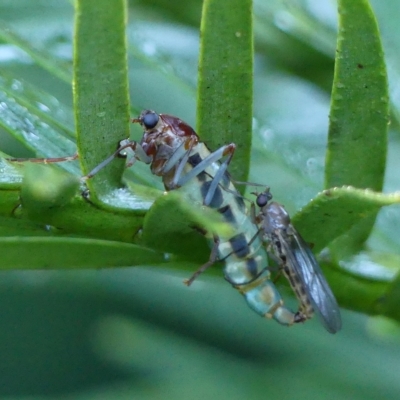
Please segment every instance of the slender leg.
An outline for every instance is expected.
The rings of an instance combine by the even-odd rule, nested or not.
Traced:
[[[221,165],[213,179],[204,200],[204,205],[207,205],[206,206],[210,204],[214,196],[216,190],[225,173],[234,154],[235,148],[236,150],[236,145],[232,144],[229,144],[223,154],[223,156],[229,155],[228,156],[228,157]]]
[[[217,186],[221,181],[232,158],[236,147],[234,143],[224,146],[210,154],[191,170],[191,171],[184,175],[181,174],[190,154],[191,147],[187,150],[185,150],[184,156],[179,159],[179,164],[177,168],[177,172],[175,173],[174,180],[176,187],[182,186],[208,168],[213,163],[228,155],[228,158],[221,165],[209,188],[204,200],[204,205],[208,206],[211,202],[214,196]],[[170,170],[173,166],[168,162],[167,164]],[[178,160],[178,154],[176,158],[174,153],[174,159]],[[168,171],[168,169],[164,169],[164,173]]]
[[[120,142],[120,145],[116,151],[106,159],[99,164],[94,168],[86,175],[81,179],[85,180],[90,179],[111,162],[120,155],[122,151],[126,149],[130,149],[134,152],[134,156],[132,160],[126,166],[132,166],[136,159],[138,159],[146,163],[150,163],[151,159],[144,151],[143,149],[137,142],[128,140],[124,140]]]
[[[218,259],[218,249],[220,242],[219,238],[216,236],[214,236],[214,244],[212,250],[210,254],[209,261],[204,264],[196,271],[193,274],[189,279],[185,279],[184,282],[187,286],[190,286],[197,277],[204,272],[215,263]]]
[[[166,163],[163,169],[163,173],[167,173],[174,167],[178,164],[177,170],[182,170],[186,163],[189,157],[191,151],[194,146],[198,143],[197,138],[192,138],[190,141],[182,143],[173,153]],[[183,167],[179,168],[181,164]],[[180,178],[181,171],[179,175]],[[177,173],[174,174],[177,175]],[[175,181],[175,176],[174,179]]]
[[[177,159],[182,151],[185,150],[184,156],[180,159],[178,166],[175,171],[174,177],[172,183],[172,188],[180,187],[181,185],[179,181],[182,175],[183,170],[188,161],[192,148],[196,144],[197,140],[189,142],[189,148],[186,150],[184,145],[180,146],[175,152],[165,166],[163,172],[168,172],[178,160]]]
[[[46,164],[50,163],[54,163],[72,161],[76,160],[79,157],[77,153],[71,156],[60,157],[48,158],[4,158],[8,161],[13,162],[25,162],[42,163]]]
[[[99,164],[95,167],[86,175],[82,177],[82,180],[87,180],[91,178],[95,175],[102,169],[106,166],[118,156],[121,150],[121,148],[118,149],[118,150],[114,152],[114,153]]]

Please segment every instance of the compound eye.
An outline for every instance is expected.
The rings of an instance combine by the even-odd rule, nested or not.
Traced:
[[[256,200],[256,204],[260,207],[264,207],[272,197],[270,193],[269,192],[267,193],[262,193],[257,196]]]
[[[144,125],[146,129],[150,129],[154,128],[157,124],[159,120],[159,116],[155,112],[151,112],[149,113],[144,115],[142,118],[143,125]]]

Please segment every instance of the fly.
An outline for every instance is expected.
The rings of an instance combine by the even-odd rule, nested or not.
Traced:
[[[86,180],[93,176],[117,157],[123,156],[125,150],[132,150],[127,166],[131,166],[137,160],[150,164],[152,174],[162,177],[166,191],[180,189],[190,201],[216,209],[237,233],[231,237],[214,237],[210,241],[212,248],[209,261],[200,267],[185,283],[189,285],[203,272],[219,260],[225,262],[224,273],[225,279],[244,296],[249,306],[256,312],[265,317],[272,318],[284,325],[291,325],[311,318],[314,310],[318,313],[327,330],[333,333],[339,330],[341,326],[340,313],[335,299],[312,253],[301,237],[290,223],[290,219],[283,207],[276,203],[268,203],[272,196],[267,191],[257,196],[257,203],[260,208],[260,213],[251,219],[242,197],[235,188],[227,171],[236,147],[233,143],[223,146],[212,153],[200,140],[193,128],[177,117],[145,110],[132,122],[141,124],[145,131],[140,142],[125,140],[121,141],[118,149],[82,179]],[[293,312],[284,306],[283,300],[276,287],[270,279],[271,275],[268,265],[268,255],[260,239],[260,227],[256,224],[262,224],[262,240],[267,241],[280,261],[283,272],[300,302],[299,312]],[[27,161],[48,163],[75,160],[78,156],[74,155],[69,157],[38,159],[8,159],[12,161]]]
[[[285,307],[281,296],[270,278],[267,253],[259,237],[259,228],[250,217],[243,199],[234,186],[227,172],[228,165],[232,158],[236,147],[233,143],[223,146],[212,153],[201,141],[193,129],[179,118],[164,114],[158,114],[150,110],[145,110],[133,122],[138,123],[143,127],[144,133],[140,142],[125,140],[121,142],[118,150],[88,174],[87,178],[92,176],[127,149],[133,150],[134,155],[129,164],[133,164],[136,159],[149,164],[152,173],[162,178],[164,186],[167,191],[179,189],[189,201],[215,209],[222,215],[225,221],[233,227],[236,233],[231,237],[217,237],[208,235],[212,249],[208,262],[201,266],[185,283],[189,285],[203,272],[217,261],[224,261],[224,275],[226,280],[244,296],[249,306],[256,312],[264,317],[273,318],[283,325],[289,325],[306,320],[300,313],[295,313]]]
[[[267,188],[263,193],[257,195],[256,203],[260,210],[255,219],[261,228],[262,240],[272,252],[277,259],[283,274],[287,279],[300,304],[298,315],[304,320],[311,318],[314,312],[318,315],[321,322],[328,332],[335,333],[340,330],[342,325],[339,307],[335,298],[325,278],[319,265],[309,247],[291,223],[289,215],[281,204],[275,202],[271,202],[272,196]]]

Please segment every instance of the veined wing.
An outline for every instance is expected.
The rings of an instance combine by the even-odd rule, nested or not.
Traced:
[[[315,311],[319,317],[324,327],[331,333],[335,333],[341,329],[342,324],[341,319],[340,310],[334,295],[329,286],[315,257],[308,246],[297,231],[292,226],[292,232],[284,236],[280,235],[282,249],[286,256],[288,266],[296,274],[302,283],[306,292]]]

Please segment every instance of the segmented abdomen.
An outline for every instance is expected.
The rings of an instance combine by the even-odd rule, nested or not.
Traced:
[[[253,223],[248,215],[248,211],[242,197],[236,190],[229,177],[226,173],[217,188],[214,196],[209,206],[219,212],[227,223],[234,227],[235,235],[231,237],[220,237],[219,252],[219,259],[225,261],[224,273],[227,280],[234,285],[242,285],[254,281],[268,265],[268,259],[265,251],[257,234],[258,230],[257,226]],[[190,198],[190,200],[202,204],[212,181],[220,166],[216,161],[194,179],[184,185],[180,190],[186,193]],[[200,143],[193,148],[184,172],[188,172],[211,153],[203,143]]]

